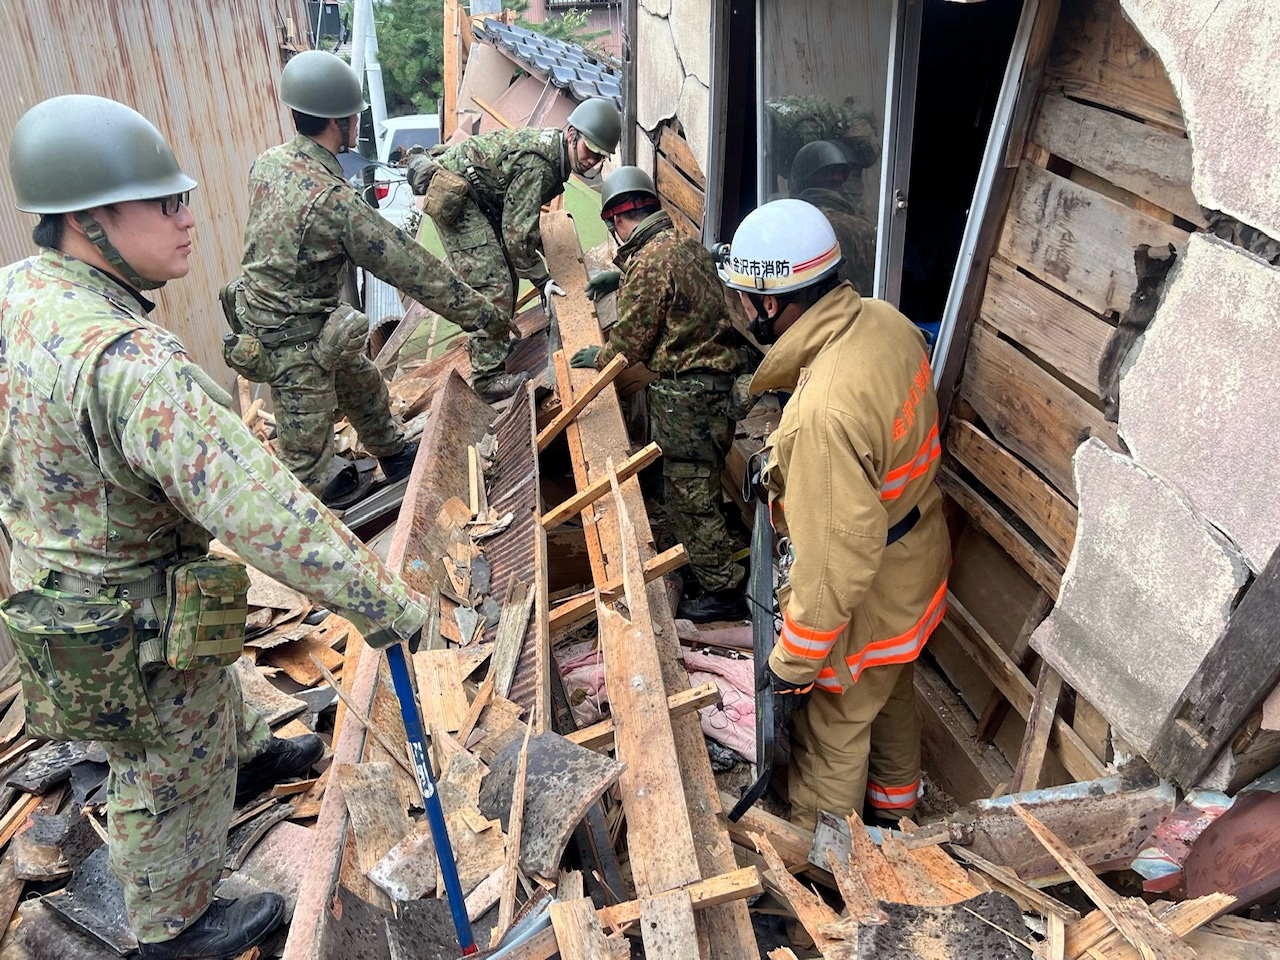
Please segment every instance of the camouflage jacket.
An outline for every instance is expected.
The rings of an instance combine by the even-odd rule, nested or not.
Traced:
[[[78,259],[47,251],[0,271],[0,404],[9,413],[0,431],[0,520],[13,540],[12,579],[19,590],[36,585],[51,570],[73,573],[111,586],[142,579],[169,564],[178,549],[204,550],[212,534],[259,569],[351,617],[362,630],[382,626],[406,638],[425,623],[425,608],[377,558],[257,442],[236,414],[210,395],[223,392],[186,355],[180,341],[145,317],[150,307],[119,282]]]
[[[609,341],[597,355],[596,365],[601,368],[620,352],[631,362],[643,363],[660,376],[673,377],[698,371],[722,374],[736,373],[739,365],[738,346],[742,338],[733,327],[712,256],[699,242],[677,231],[667,213],[660,210],[643,221],[619,251],[614,261],[623,274],[617,301],[617,321],[609,332]]]
[[[242,265],[250,324],[265,328],[289,327],[298,319],[326,315],[337,306],[349,262],[363,268],[453,322],[494,309],[487,299],[467,285],[409,236],[364,202],[344,177],[335,155],[301,133],[288,142],[264,152],[254,163],[249,175],[250,201]]]
[[[815,205],[827,218],[835,232],[845,259],[844,273],[861,295],[868,296],[872,295],[876,247],[876,227],[859,213],[857,207],[843,194],[834,190],[818,187],[812,187],[801,192],[797,198]]]
[[[440,165],[465,178],[469,167],[477,170],[479,186],[472,185],[473,194],[483,209],[500,212],[503,240],[512,265],[518,275],[541,287],[549,277],[546,267],[537,254],[541,247],[540,222],[541,207],[562,193],[570,174],[567,149],[562,131],[555,129],[523,128],[512,130],[500,130],[471,137],[443,151],[436,160]]]

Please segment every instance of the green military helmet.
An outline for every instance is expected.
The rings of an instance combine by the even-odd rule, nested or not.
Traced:
[[[30,108],[15,125],[9,148],[9,168],[18,210],[38,214],[57,214],[75,212],[109,204],[170,196],[187,192],[198,185],[195,180],[182,171],[168,143],[152,123],[130,107],[110,99],[87,95],[63,95],[43,101]]]
[[[340,57],[330,52],[313,50],[296,54],[286,65],[282,73],[280,89],[280,100],[294,111],[314,117],[336,119],[345,118],[363,112],[368,106],[363,97],[360,77],[350,65]]]
[[[621,116],[611,100],[600,98],[593,98],[580,103],[569,116],[567,121],[587,142],[587,147],[600,156],[608,156],[613,154],[617,148],[621,135]]]
[[[797,193],[815,185],[818,175],[833,168],[843,168],[842,172],[847,176],[852,170],[854,165],[848,149],[840,141],[818,140],[806,144],[797,152],[791,164],[789,181],[792,193]]]
[[[639,167],[629,165],[620,167],[611,173],[604,181],[601,187],[601,200],[602,212],[607,212],[611,204],[619,197],[632,193],[645,193],[657,198],[657,192],[652,178]]]

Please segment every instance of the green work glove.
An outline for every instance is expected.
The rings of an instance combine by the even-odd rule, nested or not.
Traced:
[[[569,365],[573,368],[594,368],[596,359],[599,353],[601,348],[593,345],[581,348],[572,357]]]
[[[598,273],[591,277],[585,287],[584,292],[589,299],[594,301],[610,293],[614,292],[619,288],[621,280],[621,272],[616,270],[606,270]]]

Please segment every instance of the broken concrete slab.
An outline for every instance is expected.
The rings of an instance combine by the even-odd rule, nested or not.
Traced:
[[[60,892],[46,896],[42,902],[82,933],[112,949],[122,957],[137,949],[137,941],[126,919],[123,888],[108,866],[108,851],[105,844],[89,856],[73,874],[67,886]]]
[[[654,130],[661,122],[675,115],[685,76],[673,38],[670,24],[666,17],[651,13],[642,6],[637,13],[637,49],[644,50],[650,81],[637,86],[637,122],[647,130]]]
[[[277,892],[286,899],[285,923],[291,919],[303,877],[307,871],[315,842],[315,830],[286,820],[273,826],[247,856],[240,867],[220,884],[216,892],[218,897],[231,898],[248,896],[263,892]]]
[[[587,811],[621,775],[624,765],[603,754],[579,746],[553,732],[546,732],[528,739],[528,782],[538,786],[525,794],[521,834],[520,867],[527,874],[554,877],[570,836]],[[505,832],[509,832],[510,805],[521,743],[511,742],[499,752],[481,786],[479,807],[486,817],[500,819]]]
[[[1129,457],[1116,454],[1096,439],[1089,439],[1074,454],[1074,476],[1080,500],[1077,536],[1055,608],[1031,636],[1031,645],[1076,690],[1089,701],[1140,754],[1150,749],[1184,690],[1227,623],[1233,605],[1249,574],[1241,552],[1220,535],[1176,488]]]
[[[119,954],[66,922],[42,900],[31,900],[20,905],[17,910],[21,921],[13,933],[12,947],[6,947],[3,955],[6,960],[118,960]]]
[[[1175,4],[1162,0],[1121,0],[1124,11],[1159,56],[1178,95],[1193,148],[1193,190],[1200,205],[1225,212],[1276,237],[1280,237],[1280,184],[1263,158],[1280,155],[1280,75],[1274,68],[1274,51],[1280,47],[1280,18],[1272,5],[1218,0],[1184,0]]]
[[[882,902],[881,906],[888,917],[888,924],[859,927],[856,956],[861,960],[896,960],[907,956],[918,959],[963,957],[967,960],[1031,960],[1033,954],[1024,943],[1031,938],[1017,903],[1003,894],[990,892],[961,903],[942,907],[931,907]]]
[[[1179,488],[1204,516],[1238,545],[1254,571],[1260,571],[1280,542],[1280,499],[1268,494],[1280,485],[1280,460],[1270,454],[1280,445],[1280,394],[1271,388],[1274,372],[1272,359],[1280,350],[1280,270],[1225,242],[1202,234],[1193,234],[1134,361],[1121,379],[1119,432],[1135,459]]]
[[[74,766],[83,762],[106,763],[106,752],[100,743],[83,741],[65,742],[60,741],[45,744],[32,752],[24,764],[5,781],[10,785],[28,793],[43,795],[53,788],[69,780]]]

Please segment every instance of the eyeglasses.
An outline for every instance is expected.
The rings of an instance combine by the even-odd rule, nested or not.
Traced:
[[[177,215],[181,206],[189,206],[190,191],[184,191],[184,192],[165,197],[153,198],[160,204],[163,215],[167,217],[171,217]]]

